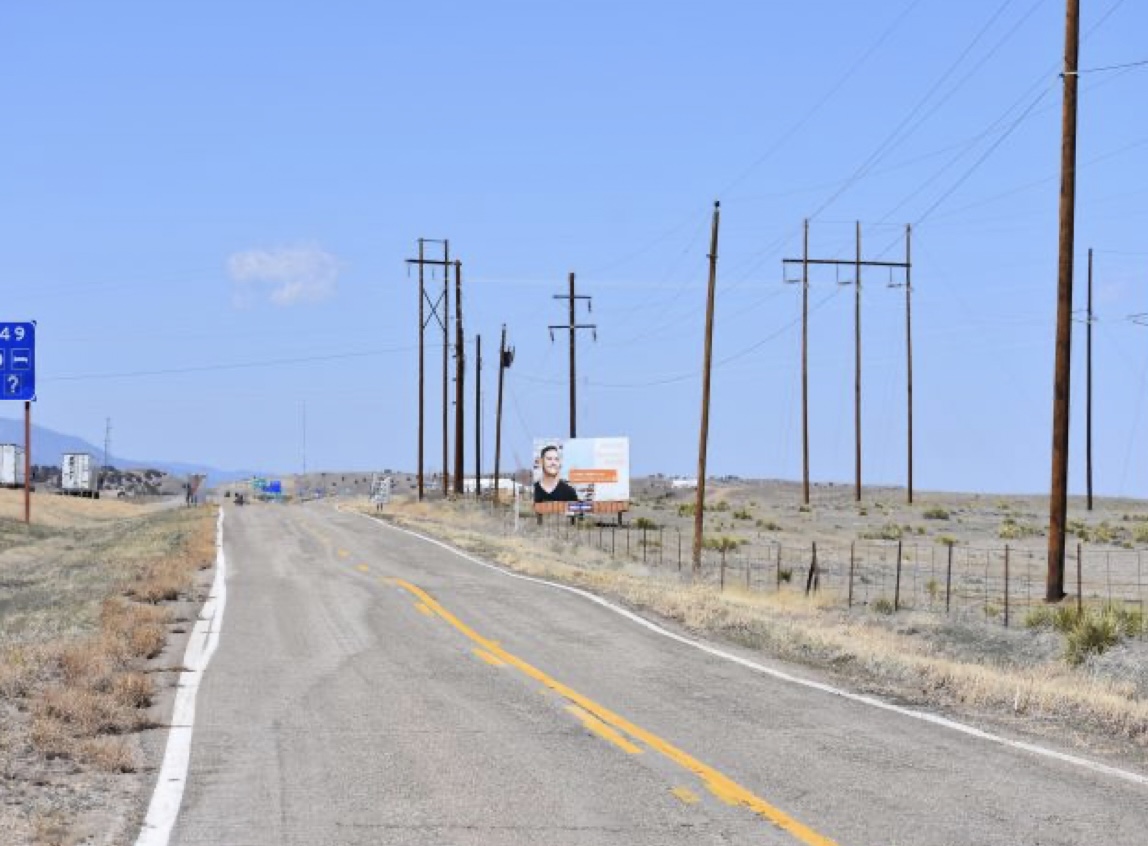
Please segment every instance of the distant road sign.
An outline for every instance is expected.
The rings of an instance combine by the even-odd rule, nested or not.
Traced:
[[[35,334],[36,322],[0,322],[0,400],[32,400],[36,399],[35,380]]]
[[[389,503],[393,486],[391,478],[375,474],[372,480],[370,497],[370,501],[377,505],[381,505]]]

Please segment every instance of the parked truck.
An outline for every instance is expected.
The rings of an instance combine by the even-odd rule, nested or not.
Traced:
[[[91,454],[87,453],[64,453],[61,462],[61,493],[74,496],[81,496],[99,499],[99,472]]]
[[[7,488],[22,488],[25,483],[25,473],[24,448],[14,444],[0,444],[0,487]]]

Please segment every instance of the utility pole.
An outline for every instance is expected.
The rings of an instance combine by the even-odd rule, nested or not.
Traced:
[[[1045,601],[1053,603],[1064,599],[1065,532],[1066,527],[1071,373],[1071,325],[1074,242],[1075,187],[1079,37],[1079,0],[1067,0],[1063,83],[1061,181],[1059,212],[1058,286],[1053,405],[1052,465],[1050,499],[1050,520]]]
[[[106,420],[106,425],[102,466],[107,469],[108,465],[110,452],[111,432],[112,428],[111,423],[111,419],[109,416]]]
[[[481,384],[482,359],[481,348],[481,335],[476,333],[476,359],[475,420],[475,494],[476,500],[481,499],[481,447],[482,429]]]
[[[912,345],[912,317],[911,244],[912,232],[911,225],[906,225],[905,282],[906,305],[907,399],[907,481],[908,485],[907,498],[909,504],[913,504],[914,483],[913,468],[914,448],[913,425],[913,368]]]
[[[712,221],[706,315],[703,372],[703,384],[699,441],[697,491],[695,503],[694,532],[692,550],[692,562],[694,578],[699,578],[701,570],[701,555],[703,543],[706,470],[708,436],[713,331],[720,214],[720,201],[715,201]]]
[[[904,262],[867,260],[862,259],[860,222],[856,222],[855,253],[854,259],[832,259],[810,258],[808,248],[808,221],[805,222],[803,257],[783,259],[783,267],[800,264],[802,268],[803,302],[802,380],[803,386],[803,496],[805,504],[809,503],[808,414],[807,336],[809,266],[852,267],[854,274],[853,282],[846,283],[855,285],[854,333],[855,337],[855,499],[860,502],[862,486],[861,388],[862,384],[861,351],[861,270],[867,267],[880,267],[903,270],[905,274],[906,300],[906,332],[908,351],[908,451],[909,455],[908,476],[909,503],[912,503],[912,369],[911,346],[911,256],[908,238],[911,230],[906,226],[906,254]]]
[[[499,366],[499,376],[496,413],[496,432],[494,478],[494,503],[498,505],[500,494],[500,469],[502,408],[504,377],[505,370],[509,368],[513,362],[514,356],[514,350],[506,347],[506,327],[503,323],[500,343]]]
[[[449,406],[448,384],[449,380],[449,338],[450,304],[449,271],[450,266],[449,251],[449,243],[444,240],[443,279],[443,312],[441,324],[443,344],[442,351],[442,489],[444,500],[449,494],[448,444],[449,436],[448,416]]]
[[[307,415],[306,400],[303,400],[301,406],[301,430],[302,452],[302,474],[306,477],[307,469]]]
[[[907,401],[907,502],[912,505],[914,495],[913,472],[913,393],[911,295],[912,291],[911,276],[911,225],[905,225],[905,278],[903,286],[905,290],[905,306]],[[901,287],[892,282],[889,287]]]
[[[464,492],[463,478],[464,474],[464,401],[465,366],[465,353],[462,308],[462,280],[461,261],[456,260],[454,264],[455,272],[455,316],[456,338],[455,354],[456,359],[455,424],[455,467],[454,492],[461,496]]]
[[[802,414],[803,436],[803,503],[808,505],[810,501],[809,427],[808,422],[808,306],[809,284],[808,244],[809,236],[809,222],[807,218],[804,222],[803,243],[802,279],[802,319],[803,323],[802,344]]]
[[[1093,307],[1093,250],[1089,247],[1088,254],[1088,275],[1086,341],[1086,467],[1087,511],[1093,511],[1093,475],[1092,452],[1092,405],[1093,391],[1092,368],[1092,328],[1094,320]]]
[[[448,337],[449,315],[449,241],[418,238],[418,259],[407,259],[405,263],[417,265],[419,285],[419,371],[418,448],[417,487],[420,502],[424,497],[424,450],[425,428],[424,403],[425,367],[425,331],[429,321],[426,315],[426,305],[430,306],[430,317],[437,321],[443,332],[442,441],[443,495],[447,495],[448,417],[448,366],[449,344]],[[437,299],[432,301],[426,291],[424,269],[425,265],[442,266],[444,275],[444,287]],[[442,260],[425,259],[424,248],[425,243],[442,243],[444,255]]]
[[[417,450],[417,498],[420,503],[424,498],[425,395],[425,304],[426,294],[424,280],[424,238],[418,238],[418,274],[419,288],[418,301],[419,305],[418,318],[419,322],[418,333],[418,423]]]
[[[855,289],[855,480],[855,501],[860,502],[862,498],[861,403],[861,285],[861,232],[860,221],[856,222],[855,269],[854,285]]]
[[[591,329],[596,341],[596,324],[576,324],[576,300],[587,300],[587,311],[592,311],[591,297],[586,295],[575,295],[575,274],[570,271],[568,280],[569,288],[569,293],[565,295],[553,295],[554,299],[568,299],[568,325],[550,325],[549,327],[552,342],[554,329],[569,330],[569,424],[570,438],[575,438],[577,434],[576,419],[576,331],[580,329]]]

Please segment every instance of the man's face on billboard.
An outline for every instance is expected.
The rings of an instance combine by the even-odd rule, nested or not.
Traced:
[[[542,471],[544,476],[549,477],[557,477],[560,472],[561,466],[561,456],[556,448],[551,448],[544,451],[541,456],[542,462]]]

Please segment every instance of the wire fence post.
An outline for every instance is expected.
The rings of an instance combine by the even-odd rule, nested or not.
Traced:
[[[851,608],[853,603],[854,587],[855,557],[855,541],[851,541],[850,548],[848,591],[847,607]]]
[[[950,614],[951,604],[952,574],[953,556],[954,544],[948,544],[948,546],[945,601],[946,615]]]
[[[1113,603],[1113,597],[1111,577],[1111,569],[1110,552],[1106,551],[1105,554],[1106,579],[1107,599],[1108,604]]]
[[[682,555],[681,532],[680,528],[676,528],[677,536],[677,568],[680,575],[682,567]]]
[[[1142,576],[1142,561],[1141,554],[1138,550],[1137,555],[1137,595],[1142,618],[1145,610],[1145,606]],[[1148,636],[1148,625],[1141,624],[1141,638]]]
[[[812,541],[812,545],[811,562],[807,576],[807,580],[805,588],[805,595],[808,596],[811,591],[816,589],[817,569],[817,546],[816,541]]]
[[[782,580],[781,573],[782,546],[778,542],[776,554],[776,564],[775,568],[776,572],[776,589],[779,594],[780,593]]]
[[[1077,547],[1077,608],[1078,616],[1083,615],[1083,601],[1082,578],[1082,543],[1078,542]]]
[[[1004,626],[1008,629],[1010,622],[1010,606],[1009,602],[1010,570],[1010,547],[1006,543],[1004,555]]]
[[[898,611],[900,604],[900,593],[902,569],[902,541],[898,540],[897,545],[896,579],[895,578],[894,612]]]
[[[919,548],[919,544],[913,544],[913,566],[912,597],[912,603],[915,607],[919,602],[919,567],[920,563]]]
[[[752,564],[752,555],[747,555],[746,562],[746,588],[747,592],[751,592],[752,588],[751,578]]]

